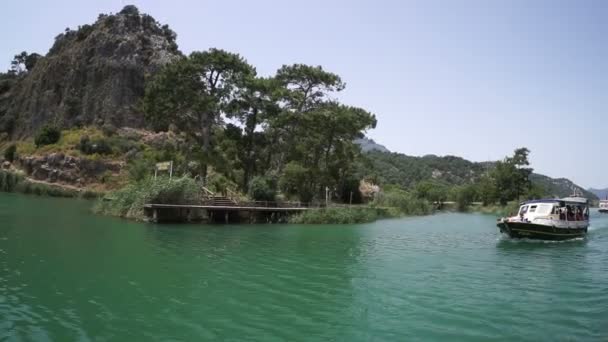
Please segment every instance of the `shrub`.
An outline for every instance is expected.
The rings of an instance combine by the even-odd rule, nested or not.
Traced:
[[[380,194],[379,194],[372,204],[376,207],[383,207],[390,208],[392,216],[409,215],[423,215],[432,212],[432,207],[427,200],[420,199],[405,191],[400,189],[394,189]]]
[[[61,136],[61,131],[57,127],[48,125],[42,128],[38,133],[35,138],[35,143],[36,147],[54,144],[58,142]]]
[[[378,210],[371,208],[327,208],[323,209],[315,209],[309,210],[294,216],[290,216],[289,223],[310,224],[349,224],[373,222],[375,220],[379,218]]]
[[[105,136],[110,137],[116,134],[117,130],[117,129],[114,125],[106,123],[101,127],[102,131]]]
[[[289,162],[285,167],[282,175],[279,181],[280,187],[284,193],[298,196],[301,201],[305,202],[309,202],[314,198],[314,193],[312,189],[310,189],[308,180],[309,170],[297,162]]]
[[[0,191],[9,192],[13,192],[18,184],[23,181],[23,176],[14,173],[1,170],[0,171]]]
[[[155,180],[150,178],[144,180],[140,182],[130,184],[120,190],[113,192],[107,197],[112,199],[110,200],[99,199],[94,209],[97,213],[109,215],[144,220],[144,215],[143,208],[144,204],[150,203],[186,204],[197,200],[199,192],[197,184],[194,179],[186,177],[170,179],[166,177],[160,177]]]
[[[274,201],[276,196],[276,183],[271,178],[267,177],[259,176],[255,176],[251,181],[249,187],[249,196],[253,199],[257,201]]]
[[[17,149],[15,144],[11,144],[4,152],[4,159],[12,163],[14,160],[16,155],[16,151]]]
[[[146,159],[137,159],[128,164],[127,169],[130,181],[138,182],[150,177],[152,173],[154,166],[152,162]]]
[[[472,185],[463,185],[465,186],[460,186],[453,188],[453,192],[452,197],[455,199],[458,212],[459,211],[467,211],[472,202],[475,200],[476,194],[475,187]]]
[[[80,140],[78,145],[78,149],[83,153],[87,155],[96,154],[104,155],[108,155],[112,153],[112,149],[109,143],[104,139],[91,140],[86,134]]]

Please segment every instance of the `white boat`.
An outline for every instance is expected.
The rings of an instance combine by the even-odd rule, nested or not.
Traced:
[[[608,213],[608,199],[606,200],[600,200],[599,205],[599,212],[602,213]]]
[[[587,199],[579,196],[559,199],[550,199],[534,200],[521,203],[517,215],[510,217],[500,218],[497,224],[501,232],[513,238],[524,238],[550,240],[563,240],[582,237],[586,235],[589,224],[589,204]]]

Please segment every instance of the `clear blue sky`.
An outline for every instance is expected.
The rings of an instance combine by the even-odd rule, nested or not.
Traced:
[[[392,150],[412,155],[457,155],[476,161],[500,159],[522,145],[532,150],[531,161],[536,171],[555,177],[567,177],[586,187],[608,187],[608,1],[515,1],[340,1],[320,0],[298,1],[149,1],[96,1],[54,0],[56,1],[4,2],[0,16],[0,68],[6,69],[13,55],[23,50],[47,53],[56,35],[66,28],[93,22],[99,13],[117,12],[126,4],[132,3],[161,22],[169,24],[178,34],[178,45],[184,53],[216,47],[243,54],[263,75],[270,75],[283,64],[300,63],[319,65],[342,76],[348,87],[339,97],[345,103],[366,108],[377,115],[380,124],[368,135]]]

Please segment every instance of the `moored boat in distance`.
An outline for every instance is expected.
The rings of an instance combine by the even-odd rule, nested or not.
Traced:
[[[604,200],[600,200],[599,205],[599,212],[602,213],[608,213],[608,199]]]
[[[549,240],[564,240],[583,237],[586,235],[589,224],[589,201],[585,198],[576,196],[559,199],[551,199],[533,200],[521,203],[519,210],[516,216],[502,218],[498,220],[497,225],[501,233],[507,234],[510,238],[523,238]]]

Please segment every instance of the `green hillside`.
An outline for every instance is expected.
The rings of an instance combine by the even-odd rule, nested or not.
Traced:
[[[381,184],[392,184],[411,189],[421,182],[428,181],[449,186],[462,186],[474,184],[495,167],[495,162],[472,162],[456,156],[442,156],[428,155],[421,157],[410,156],[398,153],[385,153],[377,151],[365,153],[365,166],[361,172],[362,176],[374,179]],[[564,197],[572,194],[575,189],[591,200],[598,200],[597,196],[565,178],[554,179],[544,175],[532,173],[529,178],[536,189],[542,189],[542,195],[549,197]]]

